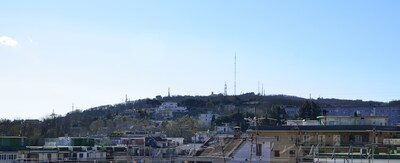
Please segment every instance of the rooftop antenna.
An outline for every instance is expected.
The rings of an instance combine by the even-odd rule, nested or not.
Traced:
[[[235,51],[234,64],[234,94],[236,97],[236,53]]]
[[[54,120],[56,116],[56,115],[54,111],[54,108],[53,111],[51,115],[50,115]]]
[[[128,98],[126,93],[125,99],[125,103],[129,102],[128,101]]]
[[[168,88],[168,97],[170,97],[170,88]]]
[[[265,89],[263,89],[263,96],[267,95],[265,93]]]
[[[263,86],[263,82],[262,84],[262,90],[261,88],[262,93],[261,93],[263,97],[265,95]]]
[[[260,81],[258,81],[258,95],[260,95]]]
[[[227,84],[225,80],[224,92],[224,96],[227,96]]]

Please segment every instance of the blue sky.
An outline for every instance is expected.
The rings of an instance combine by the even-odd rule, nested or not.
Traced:
[[[230,1],[7,1],[0,2],[0,74],[0,104],[2,112],[0,118],[42,118],[54,111],[58,114],[64,114],[70,111],[73,103],[77,109],[85,109],[99,105],[119,103],[125,98],[126,93],[131,100],[159,95],[165,96],[169,87],[172,95],[208,95],[212,92],[221,94],[227,81],[229,95],[233,94],[234,64],[234,55],[237,54],[237,93],[258,92],[258,83],[264,86],[266,94],[284,94],[307,97],[311,94],[313,98],[321,97],[328,98],[355,99],[386,101],[400,99],[399,54],[400,18],[399,1]]]

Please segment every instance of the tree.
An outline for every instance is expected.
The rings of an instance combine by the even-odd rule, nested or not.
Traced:
[[[298,111],[297,116],[298,118],[305,119],[315,119],[318,118],[316,117],[321,115],[321,109],[319,105],[314,102],[312,102],[306,101],[300,108]]]
[[[150,116],[145,109],[140,109],[142,110],[137,111],[137,118],[142,119],[148,119]]]
[[[190,141],[192,136],[194,135],[197,130],[199,125],[197,120],[193,118],[188,116],[184,116],[184,117],[177,119],[178,120],[168,122],[165,126],[165,128],[166,132],[169,137],[183,137],[185,141]]]
[[[249,125],[247,121],[244,119],[247,117],[254,117],[254,114],[252,113],[247,113],[249,112],[243,113],[238,112],[229,115],[221,116],[215,119],[215,124],[219,126],[223,125],[225,123],[229,123],[233,125],[237,125],[237,126],[241,127],[241,130],[244,131],[248,129]]]
[[[285,110],[282,106],[277,105],[273,105],[269,110],[268,108],[263,123],[266,123],[268,125],[282,125],[287,118],[288,116]]]

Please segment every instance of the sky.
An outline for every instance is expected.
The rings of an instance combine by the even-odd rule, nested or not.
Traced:
[[[43,118],[52,113],[63,115],[75,109],[82,110],[101,105],[121,103],[127,94],[129,99],[153,98],[158,95],[167,96],[169,87],[172,95],[208,95],[212,93],[223,93],[226,81],[228,94],[234,94],[234,65],[236,53],[236,94],[251,92],[257,93],[263,87],[266,95],[281,94],[317,98],[361,99],[387,102],[400,99],[399,74],[400,62],[400,1],[337,0],[333,1],[294,1],[276,0],[244,1],[240,0],[200,1],[151,0],[141,1],[73,1],[17,1],[0,1],[0,118],[14,119]]]

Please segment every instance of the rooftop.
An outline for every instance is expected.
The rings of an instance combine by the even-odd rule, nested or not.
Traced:
[[[385,131],[396,132],[400,132],[400,126],[383,126],[363,125],[329,125],[325,126],[321,125],[315,126],[302,126],[298,125],[300,126],[258,126],[258,130],[267,130],[272,131],[272,130],[276,131],[281,130],[279,131],[288,130],[306,130],[335,131],[365,131],[370,130],[370,131],[374,130]],[[252,126],[248,128],[251,132],[251,130],[255,130],[255,126]]]
[[[206,157],[226,157],[232,154],[232,152],[242,144],[243,140],[244,139],[237,139],[230,137],[220,138],[216,138],[214,137],[210,139],[196,152],[195,156]]]

